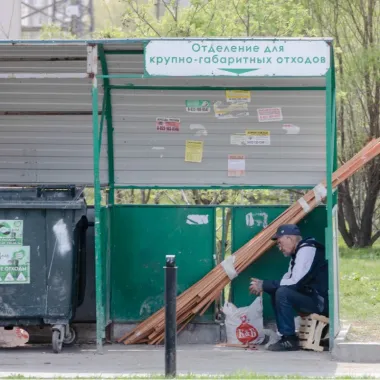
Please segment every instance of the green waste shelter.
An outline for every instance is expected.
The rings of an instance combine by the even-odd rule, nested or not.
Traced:
[[[139,322],[162,306],[163,256],[169,253],[178,255],[179,270],[186,268],[179,276],[179,292],[183,291],[214,267],[216,208],[211,206],[136,206],[115,204],[115,193],[122,189],[311,189],[327,178],[327,200],[300,223],[303,232],[312,234],[325,242],[330,263],[330,336],[332,342],[339,330],[339,302],[336,195],[331,185],[332,173],[337,167],[334,58],[331,39],[248,38],[234,39],[175,38],[161,39],[23,41],[0,41],[0,153],[0,184],[23,186],[72,184],[94,186],[95,220],[97,343],[100,351],[107,326],[113,322]],[[260,206],[232,207],[232,249],[236,250],[263,228],[287,207]],[[273,249],[232,283],[233,300],[240,306],[250,301],[244,295],[247,277],[253,274],[280,275],[287,265]],[[107,198],[102,200],[103,189],[107,189]],[[212,321],[212,312],[203,317]],[[279,264],[273,270],[273,259]]]

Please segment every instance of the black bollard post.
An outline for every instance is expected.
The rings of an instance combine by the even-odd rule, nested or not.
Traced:
[[[176,348],[177,336],[176,313],[176,304],[177,282],[177,268],[175,264],[175,255],[166,255],[165,278],[165,376],[168,378],[174,378],[176,375]]]

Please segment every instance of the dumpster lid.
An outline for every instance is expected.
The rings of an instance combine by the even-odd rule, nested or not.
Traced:
[[[42,208],[59,209],[63,208],[68,209],[80,209],[85,206],[85,202],[83,192],[85,187],[77,187],[73,185],[67,185],[69,186],[51,187],[53,186],[24,187],[0,188],[0,207],[5,208],[16,208],[20,207],[25,208]]]

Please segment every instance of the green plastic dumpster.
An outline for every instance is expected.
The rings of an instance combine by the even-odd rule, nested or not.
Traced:
[[[16,326],[52,326],[52,350],[57,353],[61,351],[63,344],[74,344],[76,337],[75,330],[70,327],[76,308],[83,298],[84,286],[83,276],[85,272],[85,239],[87,226],[86,207],[82,189],[70,186],[65,188],[22,188],[0,189],[0,325],[9,328]]]

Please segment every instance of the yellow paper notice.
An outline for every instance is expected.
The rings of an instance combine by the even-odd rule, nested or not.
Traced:
[[[270,131],[262,130],[246,130],[246,135],[251,136],[270,136]]]
[[[228,103],[247,103],[251,102],[251,93],[250,91],[242,90],[226,90],[226,99]]]
[[[270,137],[270,131],[262,130],[246,130],[245,143],[247,145],[269,145],[271,144]]]
[[[203,154],[203,141],[186,140],[185,159],[186,162],[193,162],[200,163],[202,162]]]

